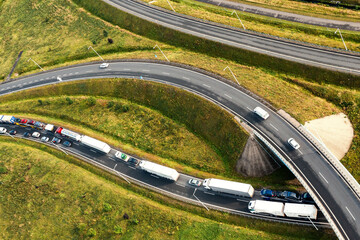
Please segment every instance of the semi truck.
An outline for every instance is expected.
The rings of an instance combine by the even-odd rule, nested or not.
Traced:
[[[108,154],[110,152],[111,148],[109,145],[103,142],[96,139],[92,138],[88,136],[82,135],[80,139],[80,142],[85,145],[92,148],[104,153]]]
[[[139,167],[143,170],[150,173],[173,181],[177,181],[180,175],[176,170],[168,167],[164,166],[151,162],[143,160],[139,162]]]
[[[255,213],[271,215],[275,216],[299,218],[309,218],[315,220],[317,219],[317,208],[313,205],[308,204],[286,203],[277,202],[271,201],[257,200],[253,200],[248,203],[248,208],[251,213]]]
[[[56,133],[61,134],[61,135],[69,138],[76,141],[80,141],[81,137],[81,135],[75,132],[65,129],[61,127],[58,127],[56,131]]]
[[[0,115],[0,123],[8,123],[13,124],[15,123],[15,119],[17,119],[13,116],[5,115]]]
[[[248,197],[253,197],[254,193],[254,188],[249,184],[242,183],[224,180],[211,178],[210,179],[206,179],[203,181],[203,185],[205,189],[210,190],[221,193],[225,193],[239,196]]]

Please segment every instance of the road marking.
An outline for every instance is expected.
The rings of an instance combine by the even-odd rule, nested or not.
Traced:
[[[89,150],[95,153],[98,153],[94,150],[91,149]]]
[[[48,79],[50,79],[50,77],[45,78]]]
[[[246,202],[250,202],[245,200],[240,199],[236,199],[237,201]]]
[[[30,84],[34,81],[30,81],[29,84]]]
[[[132,69],[124,68],[125,71],[131,70]]]
[[[115,169],[117,165],[116,163],[113,169]]]
[[[136,168],[131,166],[128,167],[131,168],[135,170],[136,170]]]
[[[88,70],[90,71],[86,71],[87,73],[94,72],[92,70]]]
[[[73,73],[69,73],[69,75],[73,75]]]
[[[328,182],[323,175],[319,172],[320,176],[326,181],[327,184]]]
[[[298,150],[301,155],[303,155],[302,150],[301,152],[299,148]]]
[[[252,111],[254,110],[248,107],[247,108],[248,110]]]
[[[34,82],[38,82],[40,80],[34,80]]]
[[[186,187],[186,186],[178,183],[174,183],[177,185],[182,187]]]
[[[150,70],[143,69],[142,71],[146,72],[150,72]]]
[[[204,84],[202,85],[209,88],[211,88],[211,86]]]
[[[354,217],[346,205],[347,212],[348,211],[352,218],[356,221],[355,217]]]
[[[152,174],[150,175],[153,177],[158,178],[160,177]]]
[[[225,96],[231,99],[232,99],[232,97],[226,94],[224,94]]]
[[[182,77],[183,79],[190,80],[190,78],[184,77]]]
[[[73,142],[74,145],[79,145],[79,143]]]
[[[277,131],[279,131],[277,128],[270,123],[271,128],[272,127]]]
[[[67,76],[67,74],[63,74],[63,76]]]
[[[57,76],[53,76],[50,78],[55,78]]]
[[[204,191],[205,194],[214,195],[216,194],[212,193],[211,193]]]
[[[79,74],[79,72],[75,72],[75,74]]]
[[[17,87],[21,87],[22,85],[23,84],[18,84]],[[3,90],[2,88],[1,90]]]
[[[108,158],[114,161],[115,161],[117,160],[111,157]]]
[[[42,81],[45,79],[43,78],[41,79],[39,80]]]
[[[0,91],[3,91],[4,90],[3,87]]]
[[[170,73],[164,72],[161,73],[165,75],[170,75]]]

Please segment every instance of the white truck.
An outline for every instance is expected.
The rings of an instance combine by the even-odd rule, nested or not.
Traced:
[[[75,132],[71,131],[67,129],[61,128],[63,127],[58,127],[56,131],[56,133],[60,134],[69,138],[76,141],[80,141],[81,137],[81,135]]]
[[[85,145],[107,154],[110,152],[111,148],[109,145],[103,142],[85,135],[82,135],[80,139],[80,142]]]
[[[53,132],[55,127],[55,126],[51,124],[47,124],[45,127],[45,130],[51,132]]]
[[[275,216],[299,218],[309,218],[315,220],[317,219],[317,208],[313,205],[308,204],[286,203],[277,202],[271,201],[257,200],[253,200],[249,202],[248,207],[249,211],[252,213],[266,214]]]
[[[152,174],[154,174],[161,177],[166,178],[173,181],[177,181],[180,175],[176,170],[168,167],[164,166],[151,162],[143,160],[139,163],[139,167],[143,170]]]
[[[248,208],[251,213],[257,213],[271,215],[276,216],[280,216],[284,217],[285,216],[284,211],[284,204],[280,202],[275,202],[260,200],[252,200],[254,201],[250,201],[248,205]]]
[[[14,116],[4,115],[0,115],[0,123],[9,123],[14,124],[15,122],[15,118]]]
[[[210,179],[206,179],[203,181],[203,185],[205,189],[211,190],[216,192],[225,193],[241,196],[248,197],[252,197],[254,194],[254,188],[249,184],[242,183],[230,181],[211,178]]]

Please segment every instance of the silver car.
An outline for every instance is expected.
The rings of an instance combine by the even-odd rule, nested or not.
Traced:
[[[299,149],[300,147],[300,145],[292,138],[291,137],[288,141],[289,144],[295,149]]]

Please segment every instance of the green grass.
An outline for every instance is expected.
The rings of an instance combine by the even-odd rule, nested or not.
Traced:
[[[334,34],[336,29],[330,29],[323,27],[315,26],[273,18],[245,12],[238,11],[239,16],[246,29],[275,36],[326,46],[344,49],[344,46],[339,34]],[[242,25],[235,15],[232,15],[233,9],[227,9],[214,5],[207,4],[193,0],[179,0],[170,2],[176,12],[202,19],[235,27],[242,29]],[[342,30],[342,34],[346,42],[348,49],[360,52],[360,33],[355,31]],[[171,10],[171,8],[166,0],[159,0],[151,4]],[[360,13],[353,11],[358,14],[356,15],[360,22]],[[295,4],[299,4],[292,1],[286,1]],[[145,2],[149,2],[152,0],[145,0]]]
[[[334,235],[328,231],[316,231],[312,228],[297,227],[292,225],[268,223],[221,213],[213,211],[207,212],[198,207],[183,204],[184,208],[194,209],[210,216],[215,220],[208,219],[171,206],[166,206],[159,203],[157,194],[152,194],[133,185],[127,185],[110,177],[101,177],[85,169],[63,160],[65,155],[49,148],[33,143],[28,144],[23,140],[18,140],[16,144],[14,140],[1,137],[0,142],[0,159],[7,172],[0,174],[0,225],[2,229],[0,233],[0,238],[5,239],[138,239],[304,239],[335,239]],[[129,220],[123,219],[124,212],[128,214]],[[242,227],[238,223],[245,223]],[[96,232],[95,236],[90,235]]]

